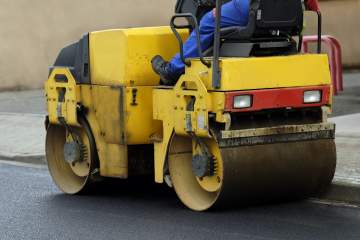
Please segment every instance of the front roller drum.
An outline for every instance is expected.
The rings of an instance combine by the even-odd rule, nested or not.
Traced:
[[[92,175],[97,166],[96,150],[94,139],[88,124],[84,117],[79,116],[79,122],[82,127],[72,127],[67,129],[61,125],[54,125],[50,124],[47,130],[46,141],[46,155],[49,171],[55,183],[64,193],[71,194],[78,194],[86,192],[91,186],[95,179]],[[76,136],[78,142],[70,141],[68,140]],[[72,133],[68,132],[71,128]]]
[[[334,140],[328,139],[294,142],[224,148],[220,148],[214,139],[205,140],[209,150],[213,153],[216,169],[212,176],[199,177],[194,174],[193,163],[193,145],[191,137],[174,136],[171,142],[169,150],[169,171],[174,188],[181,201],[189,208],[196,211],[203,211],[215,207],[226,207],[230,205],[236,205],[296,198],[305,198],[315,193],[323,191],[332,182],[336,166],[336,150]]]

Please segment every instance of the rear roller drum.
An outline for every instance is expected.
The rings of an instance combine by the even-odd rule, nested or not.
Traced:
[[[196,211],[203,211],[215,207],[225,207],[230,205],[239,204],[296,198],[304,198],[321,191],[331,183],[334,175],[336,164],[336,152],[334,140],[330,139],[260,145],[219,148],[217,142],[213,139],[203,140],[212,156],[208,162],[196,156],[193,140],[189,137],[174,136],[170,144],[168,161],[171,180],[178,197],[189,208]],[[215,171],[205,173],[206,166],[211,170],[213,166]]]
[[[52,177],[57,186],[65,193],[70,194],[75,194],[82,193],[87,190],[93,181],[91,174],[97,165],[97,161],[95,149],[95,144],[93,136],[87,122],[83,117],[79,116],[79,122],[82,127],[73,127],[69,128],[59,125],[49,125],[46,137],[46,156],[49,170]]]

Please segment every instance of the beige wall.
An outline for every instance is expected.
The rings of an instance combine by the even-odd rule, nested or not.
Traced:
[[[340,42],[342,46],[343,50],[343,62],[346,67],[360,67],[360,0],[329,0],[325,1],[320,1],[321,8],[323,15],[323,34],[327,34],[335,36]],[[316,21],[315,14],[308,17],[307,21],[308,27],[305,34],[316,34],[316,26],[315,28]]]
[[[166,25],[174,9],[174,0],[0,0],[0,89],[27,88],[40,88],[47,77],[48,67],[53,63],[58,52],[62,47],[80,38],[83,33],[96,30],[135,26]]]
[[[175,0],[0,0],[0,89],[31,88],[41,88],[47,76],[48,66],[52,64],[59,50],[64,46],[80,38],[83,33],[91,31],[112,28],[139,26],[164,25],[168,23],[174,8]],[[333,0],[321,2],[324,11],[325,33],[333,34],[340,39],[344,47],[344,58],[347,65],[360,65],[360,29],[359,25],[360,0]]]

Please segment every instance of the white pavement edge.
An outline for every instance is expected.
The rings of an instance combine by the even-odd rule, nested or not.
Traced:
[[[338,117],[330,118],[329,120],[330,122],[334,122],[336,125],[336,136],[340,137],[359,138],[360,138],[360,114],[350,114],[352,115],[347,115]]]
[[[44,124],[45,116],[38,114],[26,114],[4,113],[0,113],[0,159],[32,163],[45,164],[45,126]]]

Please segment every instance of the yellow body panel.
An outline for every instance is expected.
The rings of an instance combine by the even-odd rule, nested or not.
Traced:
[[[291,87],[326,85],[331,84],[331,78],[329,70],[329,65],[327,55],[309,54],[304,55],[285,56],[275,57],[264,57],[242,58],[224,58],[220,60],[221,76],[221,88],[216,90],[225,91],[233,91],[257,89],[282,88]],[[215,90],[212,87],[212,69],[206,67],[198,60],[192,60],[192,65],[186,69],[186,73],[200,76],[208,90]]]
[[[75,80],[72,75],[68,68],[55,68],[50,75],[45,85],[46,98],[47,104],[47,110],[49,114],[49,122],[53,124],[60,124],[59,118],[63,118],[65,122],[71,125],[78,126],[77,115],[77,103],[81,101],[80,96],[79,97],[80,92]],[[63,100],[59,99],[62,91],[64,93]],[[62,81],[56,80],[57,75],[63,79]]]
[[[93,84],[105,85],[128,86],[149,86],[158,85],[159,81],[159,77],[152,71],[150,61],[156,55],[162,55],[165,59],[169,59],[178,52],[178,43],[171,30],[170,27],[149,27],[147,28],[137,28],[103,31],[90,33],[90,49],[91,79]],[[187,36],[187,31],[180,32],[184,38]]]
[[[139,144],[151,144],[150,137],[161,130],[161,122],[153,120],[152,87],[142,86],[144,87],[131,88],[107,86],[97,86],[95,85],[90,87],[86,86],[82,86],[82,95],[86,95],[89,103],[83,106],[89,107],[87,117],[90,117],[90,126],[97,125],[97,130],[96,141],[98,149],[100,164],[100,172],[101,176],[126,178],[128,175],[128,162],[127,149],[128,145]]]
[[[125,144],[124,123],[124,114],[122,109],[123,107],[123,88],[119,87],[99,86],[93,86],[90,91],[92,101],[92,105],[91,107],[95,114],[98,121],[101,133],[107,143],[114,144]]]
[[[155,120],[159,120],[162,124],[163,129],[158,134],[157,138],[154,142],[154,158],[155,178],[155,182],[159,183],[163,183],[164,169],[164,165],[166,160],[168,149],[169,143],[172,135],[174,131],[174,104],[170,104],[174,101],[175,96],[174,92],[168,89],[154,89],[153,94],[153,101],[154,105],[153,112],[153,117]]]
[[[117,88],[101,86],[97,86],[81,85],[81,97],[82,101],[81,104],[87,108],[87,112],[86,117],[91,127],[95,139],[100,165],[100,175],[102,176],[120,178],[128,178],[128,169],[127,146],[123,142],[122,137],[121,118],[122,116],[119,111],[122,98],[122,92],[121,88]]]
[[[206,138],[210,139],[209,126],[209,112],[215,113],[218,121],[226,124],[229,119],[223,114],[225,102],[225,92],[208,92],[203,83],[198,76],[187,74],[182,76],[173,89],[153,89],[153,118],[162,123],[162,129],[155,134],[157,137],[154,142],[155,180],[158,184],[163,182],[164,166],[167,156],[169,143],[173,134],[185,136],[189,136],[189,131],[198,137]],[[193,109],[187,109],[192,96],[195,100]]]
[[[173,117],[175,118],[174,125],[176,134],[188,136],[188,132],[194,132],[197,136],[202,137],[209,137],[208,113],[210,110],[208,103],[209,95],[206,88],[203,83],[198,76],[194,75],[186,74],[181,77],[175,86],[173,90],[176,97],[169,102],[174,102],[174,113]]]
[[[141,144],[151,144],[151,139],[150,141],[151,136],[160,131],[162,127],[161,122],[153,120],[153,100],[152,102],[153,87],[145,86],[141,86],[139,87],[127,87],[125,95],[125,112],[126,142],[128,145]]]

